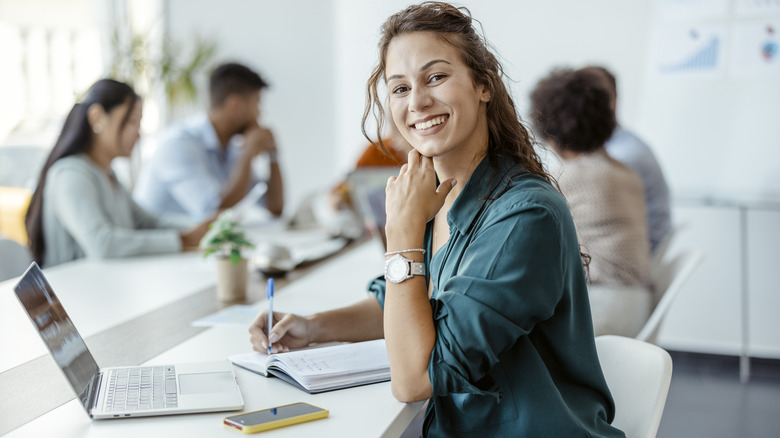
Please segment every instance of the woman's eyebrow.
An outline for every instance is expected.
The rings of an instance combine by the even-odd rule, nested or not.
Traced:
[[[450,62],[443,59],[436,59],[431,61],[430,61],[425,64],[421,67],[419,71],[423,72],[429,68],[437,63],[441,62],[452,65],[451,64]],[[399,74],[395,74],[390,76],[385,80],[389,81],[395,79],[400,79],[406,76]]]

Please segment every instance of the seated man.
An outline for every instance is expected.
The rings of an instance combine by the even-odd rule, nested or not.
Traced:
[[[228,63],[217,67],[210,76],[209,87],[210,108],[206,114],[199,115],[186,123],[172,128],[166,133],[150,161],[142,171],[135,193],[138,203],[154,213],[174,212],[186,214],[194,219],[210,218],[220,210],[232,207],[244,198],[258,181],[252,172],[252,160],[260,154],[267,154],[270,162],[266,194],[260,199],[272,215],[281,215],[283,208],[283,183],[277,156],[277,148],[272,132],[258,124],[261,90],[267,87],[267,83],[255,72],[240,64]]]
[[[582,250],[590,256],[589,275],[589,293],[595,336],[610,334],[632,337],[636,335],[649,316],[651,306],[650,253],[647,232],[643,187],[638,175],[626,166],[608,155],[603,146],[615,127],[615,120],[607,88],[599,76],[589,71],[560,70],[552,73],[538,83],[531,96],[532,114],[537,133],[562,159],[558,181],[561,192],[568,201]]]
[[[670,191],[661,168],[650,147],[634,134],[616,123],[616,127],[605,144],[605,149],[610,156],[628,166],[638,174],[643,183],[647,212],[647,219],[651,251],[655,251],[659,243],[663,241],[669,234],[672,228],[670,197]],[[617,97],[616,77],[607,68],[594,66],[583,69],[603,76],[610,95],[613,112],[616,111]]]

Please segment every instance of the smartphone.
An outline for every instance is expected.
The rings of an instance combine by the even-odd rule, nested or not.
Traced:
[[[328,410],[307,403],[299,402],[267,409],[225,417],[223,423],[244,433],[255,433],[319,419],[326,418],[329,414]]]

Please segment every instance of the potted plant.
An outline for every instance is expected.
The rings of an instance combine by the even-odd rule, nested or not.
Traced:
[[[241,226],[233,217],[232,211],[228,209],[221,213],[214,222],[210,224],[209,229],[202,239],[199,246],[204,252],[204,258],[214,254],[217,259],[217,294],[220,300],[225,302],[245,301],[248,272],[247,259],[243,256],[242,251],[254,247],[253,243],[248,240]]]

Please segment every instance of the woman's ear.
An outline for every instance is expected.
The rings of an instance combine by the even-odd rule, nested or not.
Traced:
[[[486,103],[491,101],[492,97],[490,90],[485,87],[484,86],[481,94],[480,101]]]
[[[97,103],[93,103],[88,107],[87,112],[87,120],[94,134],[98,134],[106,127],[107,121],[107,115],[104,109],[101,105]]]

